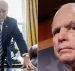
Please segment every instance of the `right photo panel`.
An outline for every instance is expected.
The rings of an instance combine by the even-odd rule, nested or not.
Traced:
[[[38,71],[75,71],[75,0],[38,0]]]

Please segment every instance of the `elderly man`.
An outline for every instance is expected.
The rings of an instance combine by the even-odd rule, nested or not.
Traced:
[[[53,20],[52,25],[53,40],[55,54],[60,61],[65,65],[67,71],[75,71],[75,3],[67,3],[69,4],[64,4],[56,13]]]
[[[27,69],[33,69],[36,67],[32,65],[30,61],[30,58],[28,52],[27,46],[24,40],[22,35],[17,26],[17,21],[16,20],[12,18],[7,16],[8,10],[8,5],[5,1],[1,0],[0,1],[0,66],[3,66],[5,57],[7,56],[5,55],[10,55],[6,57],[9,57],[7,58],[7,62],[10,68],[11,66],[10,52],[10,49],[8,48],[11,40],[12,38],[13,37],[17,44],[21,52],[22,57],[23,55],[24,61],[24,65],[22,65],[27,67]]]

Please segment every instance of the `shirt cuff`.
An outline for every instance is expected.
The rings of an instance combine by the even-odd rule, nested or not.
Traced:
[[[27,56],[29,56],[29,53],[26,53],[22,54],[22,57]]]

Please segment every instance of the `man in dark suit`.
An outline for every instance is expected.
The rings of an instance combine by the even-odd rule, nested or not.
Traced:
[[[1,29],[2,29],[2,48],[3,48],[3,51],[4,52],[2,57],[3,57],[3,60],[5,59],[6,56],[7,56],[7,62],[10,68],[11,67],[11,59],[10,59],[10,49],[9,49],[9,44],[10,44],[12,37],[14,38],[15,41],[15,40],[18,46],[20,51],[21,51],[21,54],[23,56],[24,59],[24,63],[23,66],[26,66],[29,69],[30,68],[30,69],[34,69],[35,67],[33,66],[30,61],[29,54],[28,54],[28,49],[27,49],[27,46],[23,38],[23,37],[17,26],[17,21],[14,19],[7,16],[7,13],[8,13],[8,4],[4,1],[3,0],[0,0],[0,24],[1,24]],[[8,57],[7,55],[9,55]],[[3,61],[2,62],[3,62]]]

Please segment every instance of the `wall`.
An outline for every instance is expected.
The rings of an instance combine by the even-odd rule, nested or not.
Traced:
[[[53,42],[52,44],[52,40],[51,27],[52,19],[50,19],[43,21],[39,22],[38,27],[38,36],[39,48],[38,50],[41,50],[52,46]]]

